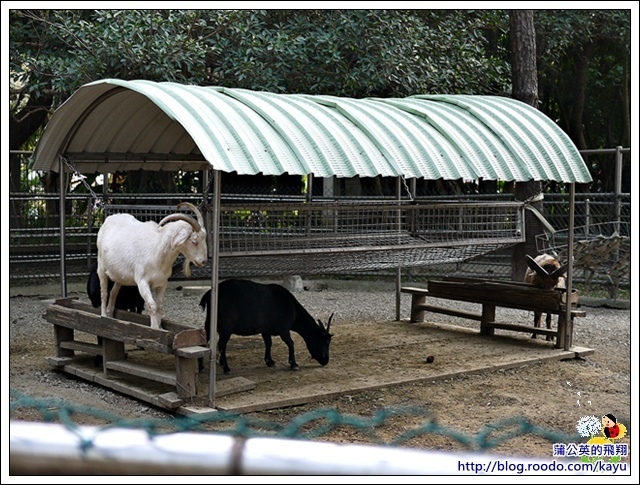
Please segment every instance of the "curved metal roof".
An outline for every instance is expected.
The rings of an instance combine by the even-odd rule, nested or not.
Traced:
[[[575,146],[564,132],[542,113],[521,102],[505,97],[458,95],[418,95],[405,98],[375,98],[355,99],[327,96],[291,95],[218,87],[201,87],[167,82],[159,83],[141,80],[129,81],[106,79],[81,86],[53,115],[45,129],[35,153],[35,170],[59,170],[58,154],[67,157],[84,173],[130,170],[194,170],[213,169],[241,174],[313,174],[318,177],[399,176],[432,179],[548,180],[583,183],[592,181],[589,171]]]

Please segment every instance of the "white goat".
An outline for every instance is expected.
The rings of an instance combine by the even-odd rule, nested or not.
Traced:
[[[202,267],[207,261],[207,252],[206,233],[201,213],[192,203],[182,202],[177,207],[187,207],[197,215],[197,221],[184,213],[175,213],[167,216],[158,223],[153,221],[141,222],[130,214],[114,214],[106,218],[97,235],[98,264],[97,271],[100,280],[101,292],[101,315],[112,317],[117,296],[121,286],[130,286],[137,285],[141,296],[145,301],[145,307],[150,317],[151,328],[160,329],[165,292],[172,272],[172,266],[180,253],[185,257],[184,270],[185,276],[190,277],[190,262]],[[107,285],[110,278],[115,284],[109,294]],[[156,293],[155,302],[152,291]]]
[[[524,281],[543,289],[566,288],[566,271],[567,265],[561,265],[557,259],[547,254],[540,254],[535,259],[527,254],[527,263],[529,267],[526,271]],[[534,312],[534,327],[541,328],[542,312]],[[547,313],[546,318],[546,323],[547,329],[551,329],[551,314]],[[534,332],[531,337],[535,339],[538,335]],[[552,336],[547,336],[546,340],[552,340]]]

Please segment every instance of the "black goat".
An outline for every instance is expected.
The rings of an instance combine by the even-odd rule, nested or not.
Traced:
[[[144,308],[145,302],[139,292],[137,286],[122,286],[117,297],[115,307],[119,309],[138,313],[142,313]],[[96,308],[101,308],[101,291],[99,278],[97,274],[97,263],[94,263],[91,269],[87,283],[87,293],[93,307]],[[108,289],[110,291],[114,283],[109,281]]]
[[[226,346],[232,334],[245,336],[261,334],[265,344],[264,362],[270,367],[276,365],[271,356],[272,336],[279,336],[289,348],[289,363],[292,370],[299,369],[294,353],[294,344],[289,331],[297,332],[304,340],[312,358],[324,367],[329,361],[329,348],[332,335],[329,331],[333,313],[330,317],[326,327],[320,320],[316,321],[298,301],[292,293],[281,285],[273,284],[263,284],[243,279],[228,279],[218,285],[218,304],[217,323],[219,362],[225,374],[231,373],[226,356]],[[206,312],[205,327],[208,341],[210,338],[210,316],[207,310],[211,297],[211,289],[201,297],[200,305]],[[200,359],[200,371],[204,368]]]

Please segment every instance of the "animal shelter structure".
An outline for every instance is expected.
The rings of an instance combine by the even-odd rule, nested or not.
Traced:
[[[326,96],[280,94],[219,87],[203,87],[164,82],[106,79],[83,85],[54,113],[43,134],[35,154],[34,170],[87,174],[137,170],[154,171],[201,171],[205,179],[203,200],[209,223],[213,297],[211,334],[215,336],[218,276],[317,274],[363,269],[398,268],[466,260],[525,241],[524,202],[457,203],[418,203],[413,200],[411,186],[414,179],[441,180],[557,181],[570,184],[591,182],[590,174],[576,147],[562,130],[541,112],[521,102],[498,96],[443,95],[417,95],[404,98],[376,98],[354,99]],[[330,196],[291,203],[221,203],[220,173],[306,176],[308,186],[336,178],[396,176],[397,199],[392,202],[333,201]],[[210,398],[214,402],[215,368],[212,364]],[[60,177],[60,198],[64,200],[64,177]],[[168,206],[161,217],[176,209]],[[64,266],[64,248],[61,244],[61,261]],[[126,210],[137,215],[135,206]]]

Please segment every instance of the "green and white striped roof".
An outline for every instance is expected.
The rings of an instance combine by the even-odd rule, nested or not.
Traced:
[[[556,124],[542,113],[519,101],[497,96],[447,95],[418,95],[405,98],[373,98],[357,99],[327,96],[281,94],[219,87],[203,87],[166,82],[132,81],[105,79],[82,86],[54,113],[41,138],[35,154],[35,170],[59,170],[59,154],[69,158],[82,173],[111,172],[142,169],[171,171],[213,169],[241,174],[312,174],[317,177],[394,176],[453,180],[461,178],[513,181],[544,180],[584,183],[592,181],[588,169],[574,144]]]

